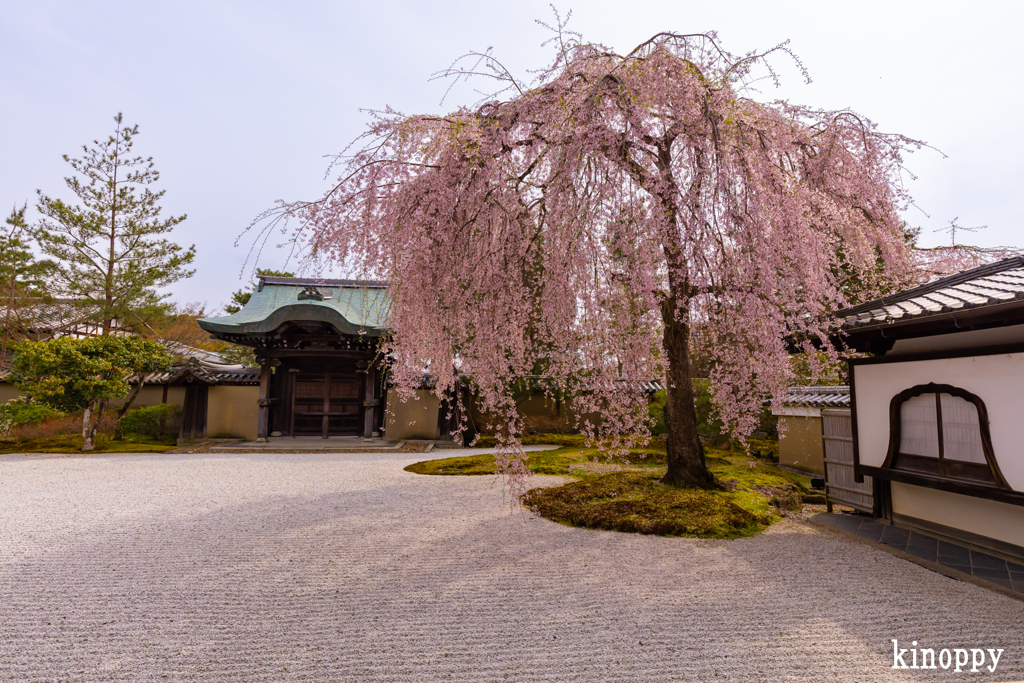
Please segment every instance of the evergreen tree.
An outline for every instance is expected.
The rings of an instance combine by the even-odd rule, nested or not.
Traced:
[[[223,307],[228,314],[234,314],[241,310],[248,302],[253,294],[251,288],[236,290],[231,296],[231,302]],[[257,276],[290,277],[294,277],[294,274],[290,272],[258,268],[256,272]]]
[[[229,344],[223,349],[219,350],[220,355],[228,362],[254,368],[259,366],[252,348],[233,344]],[[252,295],[252,288],[247,289],[238,289],[231,296],[231,302],[224,306],[225,311],[229,314],[237,313],[248,303]],[[257,268],[256,276],[289,277],[295,277],[293,272]]]
[[[38,209],[43,216],[38,239],[44,253],[60,262],[61,266],[54,274],[52,285],[57,292],[95,310],[103,335],[109,334],[116,320],[132,323],[137,314],[154,306],[161,298],[155,290],[191,276],[194,272],[185,268],[194,260],[195,245],[185,249],[164,237],[187,216],[163,218],[158,203],[165,191],[155,192],[148,188],[160,178],[151,159],[130,155],[139,126],[126,126],[120,113],[115,118],[115,133],[103,141],[94,141],[92,146],[83,146],[84,156],[76,159],[63,155],[77,175],[65,179],[67,186],[81,200],[81,205],[72,205],[39,192]]]
[[[3,321],[3,334],[0,343],[0,360],[6,359],[9,341],[25,327],[25,318],[20,314],[27,299],[39,299],[43,293],[46,279],[52,275],[54,263],[47,261],[37,261],[30,247],[33,232],[25,220],[26,206],[19,209],[15,208],[5,222],[7,227],[0,236],[0,289],[3,293],[3,298],[5,309]]]

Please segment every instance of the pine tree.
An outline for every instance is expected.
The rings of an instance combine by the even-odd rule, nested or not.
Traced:
[[[3,294],[4,307],[3,332],[0,344],[0,360],[5,360],[9,343],[25,326],[24,316],[19,315],[27,299],[40,300],[47,278],[52,275],[54,263],[47,261],[37,261],[30,247],[33,232],[25,220],[26,206],[19,209],[15,208],[5,222],[7,227],[0,236],[0,290]]]
[[[236,290],[231,296],[231,302],[223,307],[228,314],[234,314],[241,310],[248,302],[253,294],[251,288]],[[294,273],[290,272],[258,268],[256,271],[256,276],[294,277]]]
[[[229,344],[218,353],[228,362],[252,368],[259,367],[253,348],[233,344]],[[225,311],[229,314],[237,313],[248,303],[252,295],[252,288],[247,289],[240,289],[231,294],[231,302],[224,306]],[[294,277],[294,273],[285,271],[257,268],[256,273],[257,277],[262,276],[285,277]]]
[[[148,187],[160,179],[151,159],[130,155],[139,126],[126,126],[120,112],[115,118],[115,133],[103,141],[95,140],[92,147],[84,145],[82,158],[63,157],[78,175],[65,178],[66,186],[81,200],[81,205],[72,205],[39,192],[38,209],[43,216],[39,237],[40,246],[44,253],[62,263],[52,281],[53,288],[62,295],[96,311],[96,322],[107,336],[118,320],[131,324],[139,313],[154,306],[162,297],[155,290],[191,276],[195,271],[185,269],[194,259],[195,247],[184,248],[164,237],[187,216],[161,218],[159,202],[165,191],[154,192]]]

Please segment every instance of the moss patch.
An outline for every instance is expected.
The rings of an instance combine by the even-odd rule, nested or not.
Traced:
[[[427,475],[481,475],[494,474],[496,466],[494,456],[486,454],[479,455],[447,458],[418,462],[405,467],[404,470],[413,473]]]
[[[538,434],[524,437],[519,441],[524,445],[556,445],[566,447],[571,447],[582,448],[586,446],[586,437],[579,434]],[[496,438],[492,436],[484,435],[480,435],[473,445],[480,448],[495,448],[498,444]]]
[[[543,475],[575,476],[586,477],[588,472],[580,466],[593,462],[626,465],[631,467],[656,468],[665,468],[665,452],[645,448],[632,450],[627,458],[608,458],[593,448],[564,447],[559,449],[527,452],[526,464],[533,473]],[[495,457],[489,453],[469,456],[460,456],[420,462],[404,467],[405,471],[427,475],[478,475],[495,474]]]
[[[82,441],[81,436],[59,435],[25,440],[20,442],[14,441],[0,442],[0,454],[43,453],[81,453]],[[160,453],[176,449],[175,439],[157,439],[132,435],[126,436],[124,441],[114,441],[101,434],[95,441],[96,449],[87,453]]]
[[[594,449],[571,445],[584,437],[569,435],[562,448],[527,453],[527,465],[534,473],[567,476],[580,480],[563,486],[530,491],[523,503],[547,519],[581,527],[665,535],[696,536],[710,538],[732,538],[757,533],[778,519],[781,509],[801,509],[801,496],[810,490],[810,478],[777,468],[762,460],[754,460],[741,450],[706,449],[706,464],[726,490],[710,491],[667,487],[658,482],[666,467],[665,443],[654,439],[646,447],[632,450],[626,458],[609,458]],[[481,454],[414,463],[404,469],[421,474],[450,475],[478,475],[495,473],[494,455]],[[751,450],[760,450],[763,456],[777,453],[777,441],[751,441]],[[586,464],[594,462],[621,466],[627,470],[608,474],[588,470]],[[539,435],[532,438],[544,443],[562,439]]]
[[[643,472],[618,472],[556,487],[530,490],[523,498],[523,504],[547,519],[581,527],[660,535],[695,536],[705,538],[734,538],[758,533],[777,519],[770,511],[754,512],[736,503],[728,492],[667,487],[657,482],[660,474]]]

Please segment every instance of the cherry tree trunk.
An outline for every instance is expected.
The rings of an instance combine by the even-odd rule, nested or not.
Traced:
[[[665,422],[668,434],[667,443],[667,471],[662,483],[674,486],[707,488],[714,484],[714,477],[706,466],[704,450],[699,439],[689,356],[689,325],[677,319],[673,300],[669,298],[663,306],[663,319],[664,325],[663,342],[667,360]]]

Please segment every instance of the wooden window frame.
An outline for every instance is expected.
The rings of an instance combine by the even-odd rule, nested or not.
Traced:
[[[987,485],[964,480],[957,480],[894,469],[861,464],[860,458],[856,366],[909,362],[1010,354],[1024,354],[1024,342],[978,348],[964,348],[848,359],[847,363],[850,373],[851,410],[853,432],[855,481],[862,484],[866,475],[878,480],[893,481],[1011,504],[1024,506],[1024,492],[998,486]]]
[[[986,486],[996,486],[1003,489],[1010,489],[1000,470],[992,447],[987,410],[981,398],[961,388],[946,384],[927,383],[909,388],[893,397],[890,403],[890,435],[888,452],[882,468],[912,474],[924,474],[933,477]],[[971,471],[986,470],[984,465],[945,458],[944,450],[943,425],[941,402],[941,394],[958,397],[974,405],[977,409],[982,447],[991,481],[971,475]],[[934,394],[936,398],[936,421],[938,448],[938,458],[901,453],[899,449],[902,442],[902,406],[908,399],[927,394]]]

